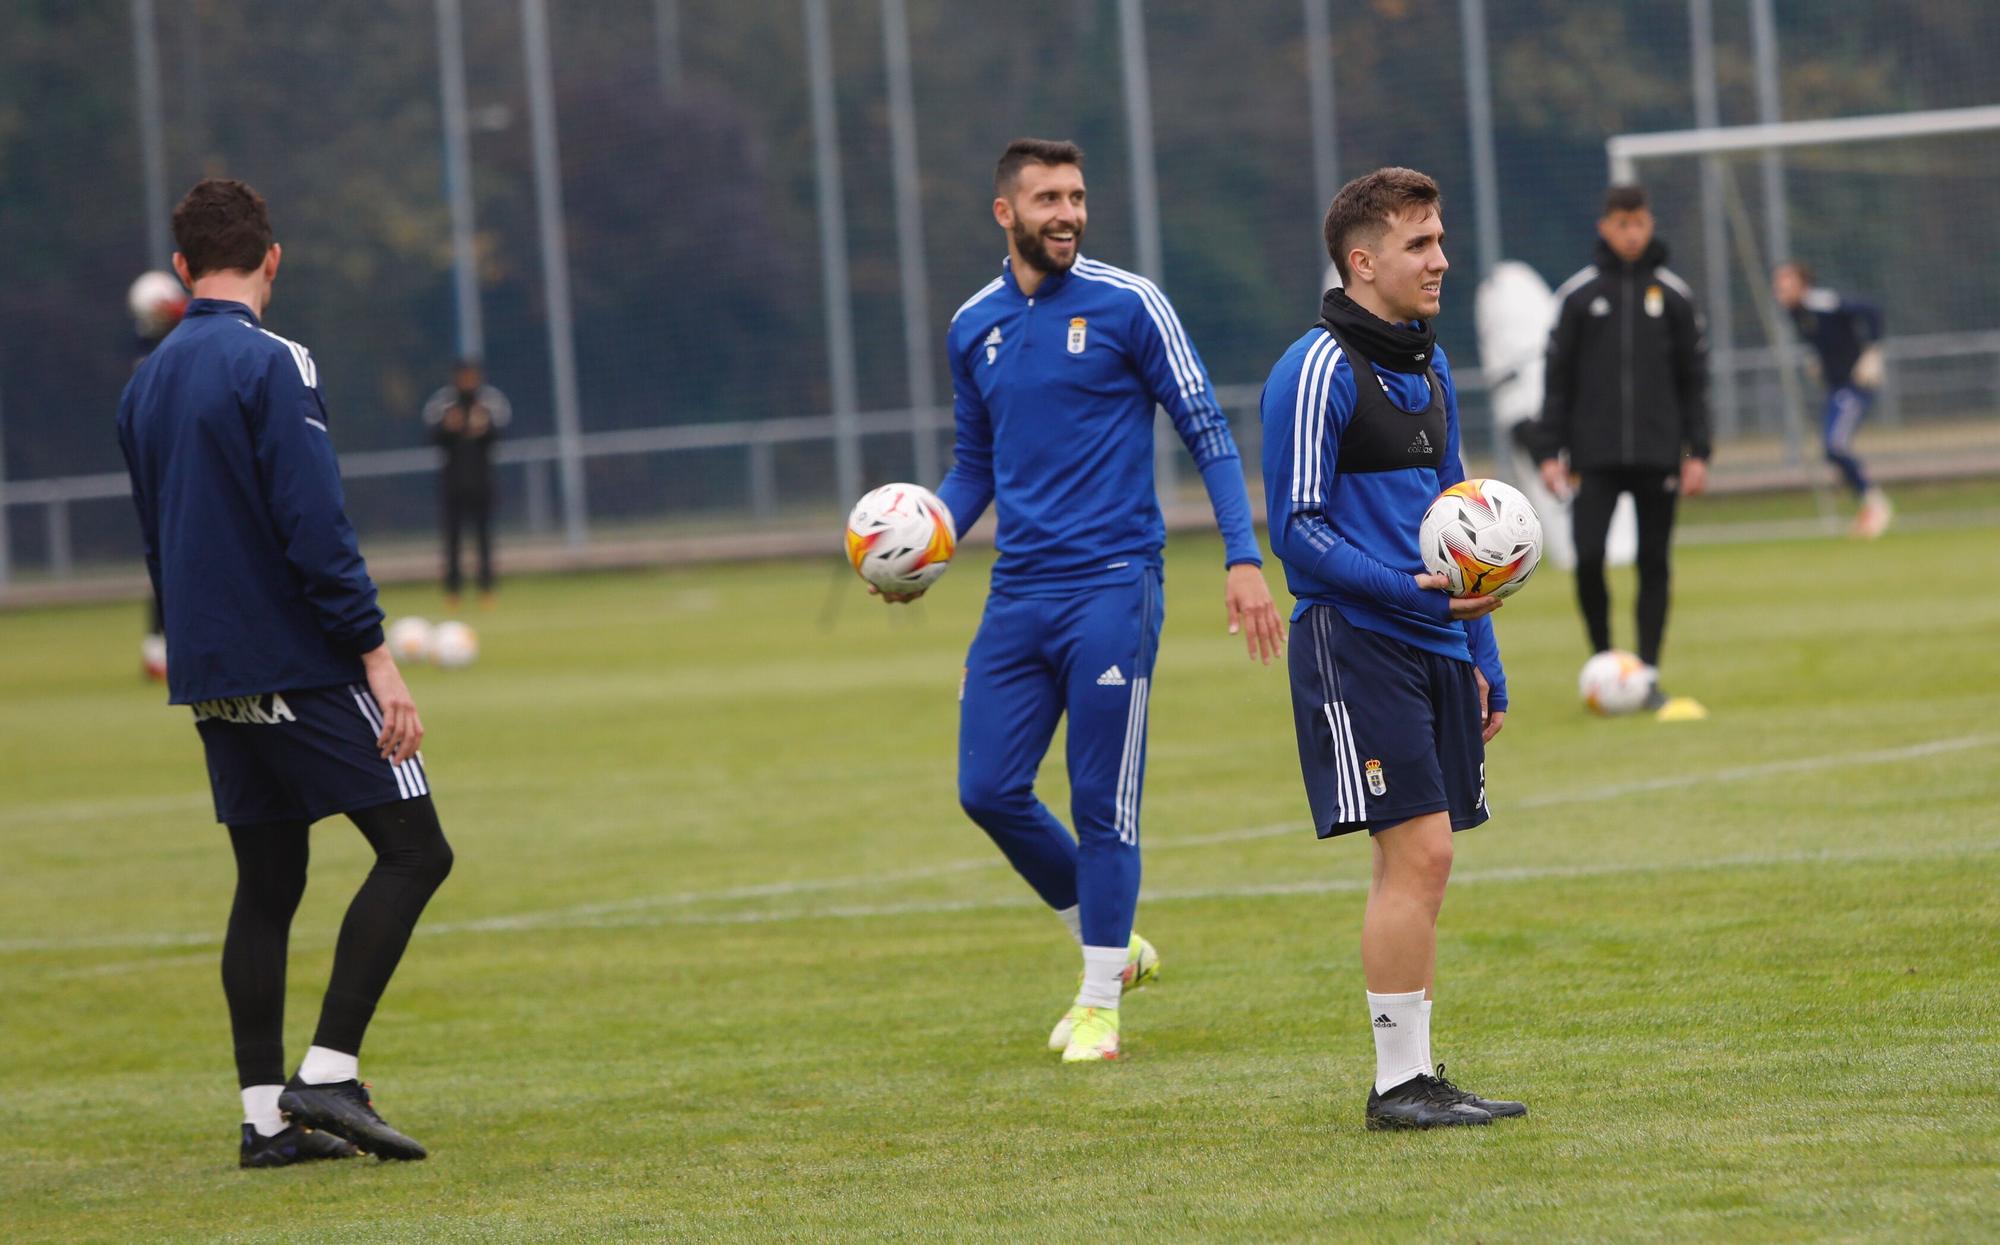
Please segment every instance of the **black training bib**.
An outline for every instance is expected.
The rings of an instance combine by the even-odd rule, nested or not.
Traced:
[[[1355,379],[1356,399],[1354,414],[1340,441],[1337,464],[1340,474],[1377,472],[1425,467],[1436,469],[1443,461],[1447,425],[1443,388],[1433,368],[1423,372],[1431,394],[1427,409],[1414,415],[1399,408],[1384,391],[1379,377],[1366,357],[1355,350],[1351,342],[1323,319],[1319,325],[1333,336],[1345,353]]]

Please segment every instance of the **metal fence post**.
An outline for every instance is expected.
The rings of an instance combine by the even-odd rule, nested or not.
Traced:
[[[1142,0],[1119,0],[1119,15],[1122,82],[1128,132],[1128,154],[1132,191],[1136,260],[1140,274],[1156,283],[1163,283],[1163,260],[1143,5]],[[1170,496],[1177,487],[1178,458],[1174,449],[1176,438],[1170,421],[1163,412],[1155,414],[1155,459],[1156,490]]]
[[[579,399],[569,273],[562,202],[548,27],[545,0],[520,0],[531,123],[539,240],[542,257],[565,538],[570,547],[579,547],[587,541],[587,507],[581,457]]]
[[[46,502],[46,519],[47,567],[52,578],[65,579],[71,575],[73,562],[68,503],[60,498]]]
[[[436,0],[439,48],[439,73],[444,145],[444,178],[452,242],[457,358],[483,361],[483,327],[479,299],[470,168],[468,127],[460,0]]]
[[[1715,422],[1716,431],[1723,436],[1735,436],[1740,422],[1734,348],[1733,311],[1720,158],[1709,154],[1701,158],[1700,199],[1704,241],[1704,264],[1709,314]],[[1720,125],[1714,48],[1712,0],[1689,0],[1692,76],[1697,128],[1708,130]]]
[[[816,196],[822,266],[822,292],[835,432],[835,479],[842,505],[848,505],[860,495],[862,474],[856,373],[836,105],[829,18],[826,0],[803,0],[816,158]]]
[[[11,579],[11,538],[7,497],[7,483],[5,449],[4,373],[0,373],[0,593],[4,593]]]
[[[1472,172],[1479,274],[1482,279],[1491,274],[1501,259],[1501,237],[1497,185],[1497,176],[1484,0],[1460,0],[1469,133],[1471,140]]]
[[[1316,204],[1312,219],[1317,227],[1339,188],[1334,50],[1328,0],[1303,0],[1306,61]],[[1314,272],[1322,272],[1327,259],[1323,242],[1314,244]]]
[[[1782,119],[1776,26],[1772,0],[1751,0],[1752,36],[1756,75],[1759,122],[1773,125]],[[1762,178],[1765,207],[1766,256],[1773,265],[1792,259],[1783,157],[1779,149],[1771,148],[1762,153]]]
[[[937,440],[931,424],[936,398],[917,148],[906,0],[882,0],[882,9],[898,251],[909,398],[913,413],[914,469],[920,483],[930,485],[939,479]]]
[[[169,236],[169,214],[166,202],[164,140],[161,112],[161,84],[157,40],[156,8],[152,0],[132,0],[137,98],[144,184],[145,235],[149,265],[155,269],[168,270],[172,248]]]

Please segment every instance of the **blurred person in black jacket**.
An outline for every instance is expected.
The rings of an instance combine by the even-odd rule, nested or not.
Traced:
[[[492,548],[493,472],[492,447],[511,417],[511,407],[502,392],[484,382],[480,362],[465,358],[455,365],[453,383],[437,390],[425,404],[424,419],[433,441],[445,451],[441,483],[445,547],[444,584],[448,609],[457,609],[463,585],[460,557],[460,537],[465,524],[471,523],[477,545],[477,584],[483,603],[490,605],[494,588]]]
[[[1638,524],[1637,655],[1656,676],[1648,707],[1666,703],[1656,681],[1669,601],[1671,532],[1678,498],[1703,492],[1711,450],[1705,324],[1687,284],[1669,269],[1642,186],[1622,185],[1607,191],[1594,261],[1557,289],[1558,312],[1548,351],[1544,410],[1525,435],[1547,486],[1557,497],[1573,496],[1577,594],[1593,653],[1611,649],[1608,591],[1604,571],[1607,532],[1620,493],[1633,496]]]

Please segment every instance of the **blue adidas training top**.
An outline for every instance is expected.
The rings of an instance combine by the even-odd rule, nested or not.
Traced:
[[[1075,591],[1134,565],[1158,566],[1166,535],[1154,485],[1154,405],[1164,406],[1201,472],[1225,544],[1227,564],[1261,564],[1238,451],[1201,362],[1166,297],[1149,281],[1111,265],[1079,257],[1069,272],[1046,275],[1032,298],[1022,293],[1009,264],[956,312],[947,334],[956,424],[955,461],[938,491],[962,535],[994,503],[998,519],[993,590],[1029,595]]]
[[[1450,658],[1474,661],[1490,685],[1489,709],[1506,710],[1507,690],[1490,616],[1463,622],[1450,618],[1450,599],[1443,591],[1418,589],[1412,576],[1426,571],[1417,544],[1422,518],[1433,498],[1463,478],[1459,414],[1448,362],[1441,346],[1433,351],[1433,367],[1444,389],[1447,442],[1440,466],[1341,475],[1337,450],[1355,411],[1355,376],[1346,354],[1323,328],[1315,326],[1291,346],[1275,365],[1262,392],[1263,468],[1271,546],[1284,565],[1288,587],[1297,599],[1294,620],[1313,604],[1330,605],[1350,624]],[[1425,376],[1370,367],[1393,406],[1413,414],[1422,412],[1432,400]]]
[[[315,363],[304,347],[264,330],[247,305],[196,298],[181,323],[137,370],[123,393],[117,418],[118,437],[131,477],[148,567],[164,613],[171,704],[356,682],[364,676],[359,655],[383,643],[382,612],[349,522]]]

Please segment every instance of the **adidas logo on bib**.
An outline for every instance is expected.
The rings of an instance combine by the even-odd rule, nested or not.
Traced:
[[[1099,686],[1127,686],[1127,680],[1117,665],[1115,664],[1099,675],[1096,681]]]
[[[1432,453],[1432,447],[1426,432],[1420,429],[1416,439],[1411,443],[1406,452],[1413,454],[1428,455]]]

